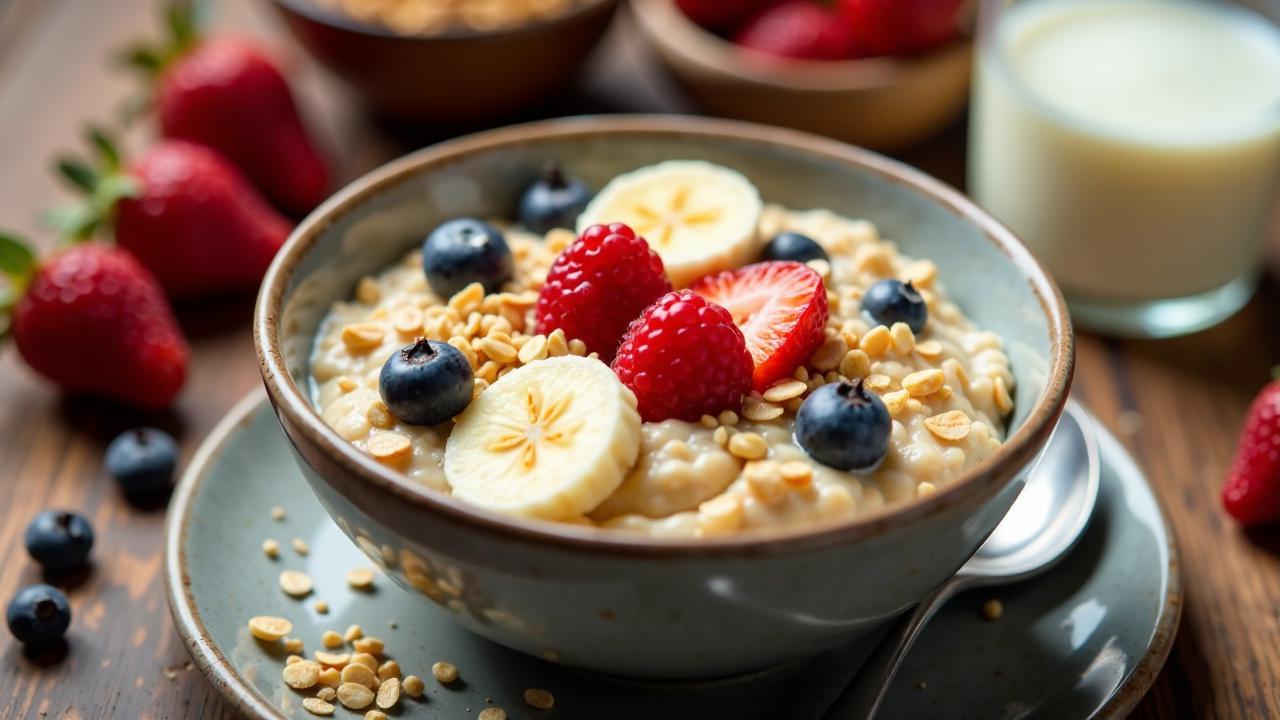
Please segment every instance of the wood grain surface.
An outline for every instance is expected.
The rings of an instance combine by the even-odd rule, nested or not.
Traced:
[[[91,572],[57,581],[68,588],[76,617],[64,657],[28,658],[6,633],[0,633],[0,718],[229,718],[233,715],[199,673],[192,670],[171,624],[161,584],[162,510],[142,511],[126,505],[99,466],[104,445],[119,431],[144,421],[176,432],[187,459],[205,434],[232,404],[259,382],[249,331],[251,297],[237,302],[181,308],[180,315],[195,348],[189,386],[171,414],[136,416],[93,402],[63,400],[22,366],[11,347],[0,350],[0,546],[8,551],[0,567],[0,600],[41,576],[22,550],[22,529],[44,507],[78,508],[92,520],[98,535]],[[1280,301],[1274,260],[1262,290],[1245,311],[1218,329],[1181,339],[1149,343],[1080,336],[1076,394],[1117,433],[1146,469],[1167,508],[1181,544],[1186,600],[1181,629],[1165,670],[1134,716],[1141,718],[1280,718],[1280,530],[1241,533],[1222,513],[1216,496],[1245,407],[1280,357]],[[107,119],[134,86],[102,61],[112,48],[157,26],[152,0],[0,0],[0,225],[46,239],[35,220],[37,211],[65,198],[47,172],[51,154],[76,147],[80,125],[88,118]],[[364,118],[349,96],[316,69],[285,36],[264,1],[225,0],[215,4],[217,25],[266,39],[285,56],[307,112],[336,160],[344,181],[433,138],[393,136]],[[550,103],[542,115],[602,111],[685,111],[624,22],[617,26],[573,95]],[[903,158],[956,185],[962,184],[965,132],[959,127]]]

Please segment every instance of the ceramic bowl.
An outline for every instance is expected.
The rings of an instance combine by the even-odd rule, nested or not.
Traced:
[[[914,169],[869,152],[809,134],[730,121],[672,117],[617,116],[549,121],[474,135],[424,149],[374,171],[337,194],[299,225],[269,270],[255,311],[255,339],[268,395],[310,485],[339,526],[398,582],[418,592],[474,632],[518,650],[582,668],[629,676],[701,678],[747,672],[806,656],[866,633],[917,601],[957,569],[1001,519],[1022,486],[1026,469],[1047,441],[1065,404],[1074,359],[1068,315],[1052,280],[1013,235],[958,193]],[[465,504],[380,465],[325,425],[309,398],[308,358],[318,324],[333,301],[350,297],[359,278],[397,261],[440,221],[460,215],[509,216],[522,189],[551,158],[596,189],[618,174],[668,158],[701,159],[735,168],[755,181],[765,199],[795,208],[823,207],[851,217],[869,217],[908,254],[934,259],[951,296],[977,324],[1003,335],[1018,387],[1008,440],[993,456],[935,494],[855,518],[798,528],[701,540],[655,539],[606,530],[508,517]]]
[[[632,0],[631,7],[638,25],[667,70],[686,95],[708,113],[810,131],[880,150],[896,150],[915,145],[940,131],[957,117],[968,99],[972,49],[970,39],[962,37],[932,52],[908,58],[881,57],[844,61],[811,61],[771,58],[746,51],[692,23],[671,0]]]
[[[620,0],[586,0],[562,16],[507,29],[488,32],[458,30],[436,35],[400,35],[376,25],[363,23],[305,0],[270,0],[295,38],[321,63],[345,81],[380,115],[400,123],[448,128],[478,125],[511,116],[544,101],[576,75],[607,29]]]

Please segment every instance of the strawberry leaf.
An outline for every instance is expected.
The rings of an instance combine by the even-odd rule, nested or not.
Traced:
[[[100,178],[98,172],[81,160],[65,157],[58,160],[56,165],[58,173],[73,186],[91,194],[96,191]]]
[[[156,75],[161,71],[164,65],[164,58],[160,52],[148,45],[140,44],[123,49],[118,56],[120,63],[126,67],[141,71],[148,75]]]
[[[91,124],[86,130],[86,140],[105,170],[112,171],[117,170],[121,164],[121,157],[115,141],[103,128]]]
[[[24,280],[34,271],[37,260],[36,255],[27,244],[16,237],[0,232],[0,270],[15,280],[20,279]]]
[[[101,222],[101,213],[90,201],[74,203],[45,211],[42,215],[42,221],[45,225],[58,232],[60,239],[65,242],[75,242],[89,239],[95,234]]]
[[[174,50],[182,50],[190,47],[198,40],[199,11],[194,0],[176,0],[166,7],[165,20]]]

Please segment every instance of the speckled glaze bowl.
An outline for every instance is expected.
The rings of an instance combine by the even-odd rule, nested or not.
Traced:
[[[1066,401],[1073,366],[1073,344],[1067,312],[1051,279],[1012,234],[955,191],[909,167],[857,148],[793,131],[718,120],[624,116],[550,121],[483,133],[428,148],[378,169],[332,197],[297,228],[268,272],[255,313],[255,338],[267,392],[309,484],[338,525],[397,580],[466,627],[501,644],[569,665],[622,675],[668,678],[706,678],[752,671],[812,654],[865,633],[911,605],[955,571],[1002,518],[1023,484],[1026,469],[1048,440]],[[333,301],[349,297],[358,279],[399,259],[439,222],[458,215],[510,215],[520,190],[552,158],[596,188],[619,173],[668,158],[702,159],[738,169],[754,180],[767,200],[796,208],[820,207],[872,220],[907,253],[935,260],[952,297],[976,323],[1004,336],[1017,386],[1010,438],[992,457],[932,495],[865,516],[801,528],[694,541],[665,540],[501,516],[420,486],[373,461],[326,426],[311,403],[307,360],[318,324]]]

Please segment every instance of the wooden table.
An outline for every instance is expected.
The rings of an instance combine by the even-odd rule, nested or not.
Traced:
[[[61,399],[22,365],[11,348],[0,349],[0,546],[9,550],[0,568],[0,601],[41,576],[22,548],[22,531],[32,516],[45,507],[78,508],[92,520],[98,535],[93,569],[69,588],[75,616],[67,655],[56,662],[32,662],[6,633],[0,633],[0,718],[230,718],[233,714],[190,663],[169,619],[161,581],[162,511],[140,511],[125,504],[100,467],[104,445],[118,432],[140,423],[156,424],[178,435],[186,458],[233,402],[259,383],[249,331],[251,298],[238,303],[180,310],[194,349],[189,386],[171,414],[138,416],[90,401]],[[1135,715],[1143,718],[1280,717],[1280,529],[1242,533],[1223,515],[1216,496],[1243,411],[1280,356],[1280,293],[1270,280],[1246,310],[1219,328],[1190,337],[1160,342],[1121,341],[1081,335],[1075,393],[1119,435],[1152,478],[1180,538],[1186,595],[1182,626],[1167,666]],[[74,148],[82,121],[106,118],[130,92],[130,80],[104,66],[107,53],[135,35],[155,32],[153,0],[0,0],[0,226],[37,234],[36,211],[64,198],[47,171],[51,154]],[[289,43],[263,2],[226,0],[216,4],[217,25],[262,36],[289,53],[305,108],[335,154],[341,179],[349,179],[423,142],[387,135],[362,116],[348,97]],[[580,89],[549,112],[684,110],[625,26],[618,26]],[[962,184],[964,131],[958,126],[931,144],[903,157],[954,184]]]

